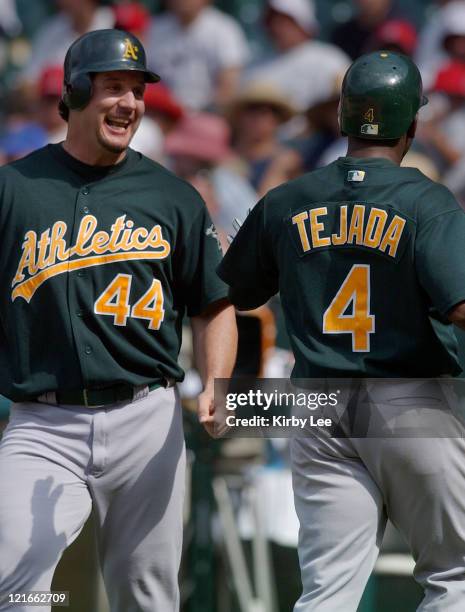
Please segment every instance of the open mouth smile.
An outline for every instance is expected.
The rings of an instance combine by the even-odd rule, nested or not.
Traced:
[[[131,124],[131,121],[127,119],[106,117],[104,121],[107,126],[114,132],[121,134],[125,134]]]

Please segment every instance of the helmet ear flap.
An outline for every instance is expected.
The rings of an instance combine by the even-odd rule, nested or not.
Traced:
[[[82,110],[89,102],[92,95],[92,81],[90,77],[87,73],[82,73],[75,76],[70,82],[66,82],[64,86],[63,103],[71,110]]]

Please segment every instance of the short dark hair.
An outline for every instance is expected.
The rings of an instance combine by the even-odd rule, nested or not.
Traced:
[[[68,122],[69,116],[69,109],[64,102],[63,99],[60,99],[58,105],[58,111],[61,117],[67,122]]]
[[[392,147],[396,147],[400,140],[400,137],[395,139],[374,139],[372,138],[368,139],[355,137],[353,136],[348,136],[351,140],[361,146]]]

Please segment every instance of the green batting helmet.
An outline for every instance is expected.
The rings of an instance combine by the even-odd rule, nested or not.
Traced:
[[[352,64],[346,73],[343,81],[339,111],[340,126],[343,134],[366,139],[396,139],[407,132],[420,107],[427,103],[427,98],[423,96],[420,72],[411,59],[402,54],[388,51],[377,51],[360,57]]]
[[[64,90],[62,101],[67,108],[77,110],[84,108],[90,100],[92,93],[92,81],[89,74],[111,71],[138,71],[143,73],[146,82],[156,82],[160,80],[159,76],[147,69],[145,51],[141,42],[132,34],[123,30],[111,29],[104,29],[89,32],[77,39],[69,48],[66,55],[64,65]]]

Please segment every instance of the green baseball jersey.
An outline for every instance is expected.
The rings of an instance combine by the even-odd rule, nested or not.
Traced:
[[[4,289],[0,303],[0,393],[13,400],[33,398],[47,391],[84,389],[121,383],[144,385],[170,378],[181,381],[183,373],[177,361],[181,340],[181,324],[185,311],[190,316],[200,315],[208,305],[227,296],[227,287],[216,275],[215,269],[222,256],[215,230],[202,199],[192,187],[159,165],[131,150],[120,164],[104,168],[92,167],[80,162],[65,152],[61,145],[50,145],[0,170],[0,233],[3,256],[0,262],[0,279]]]
[[[272,190],[253,209],[232,244],[218,270],[220,275],[231,287],[231,298],[239,308],[257,307],[279,290],[289,336],[296,360],[293,377],[359,376],[376,377],[422,377],[459,374],[461,370],[457,360],[455,334],[445,315],[453,306],[465,299],[465,265],[462,254],[465,237],[465,214],[445,187],[431,181],[416,169],[399,167],[385,158],[358,159],[347,157]]]

